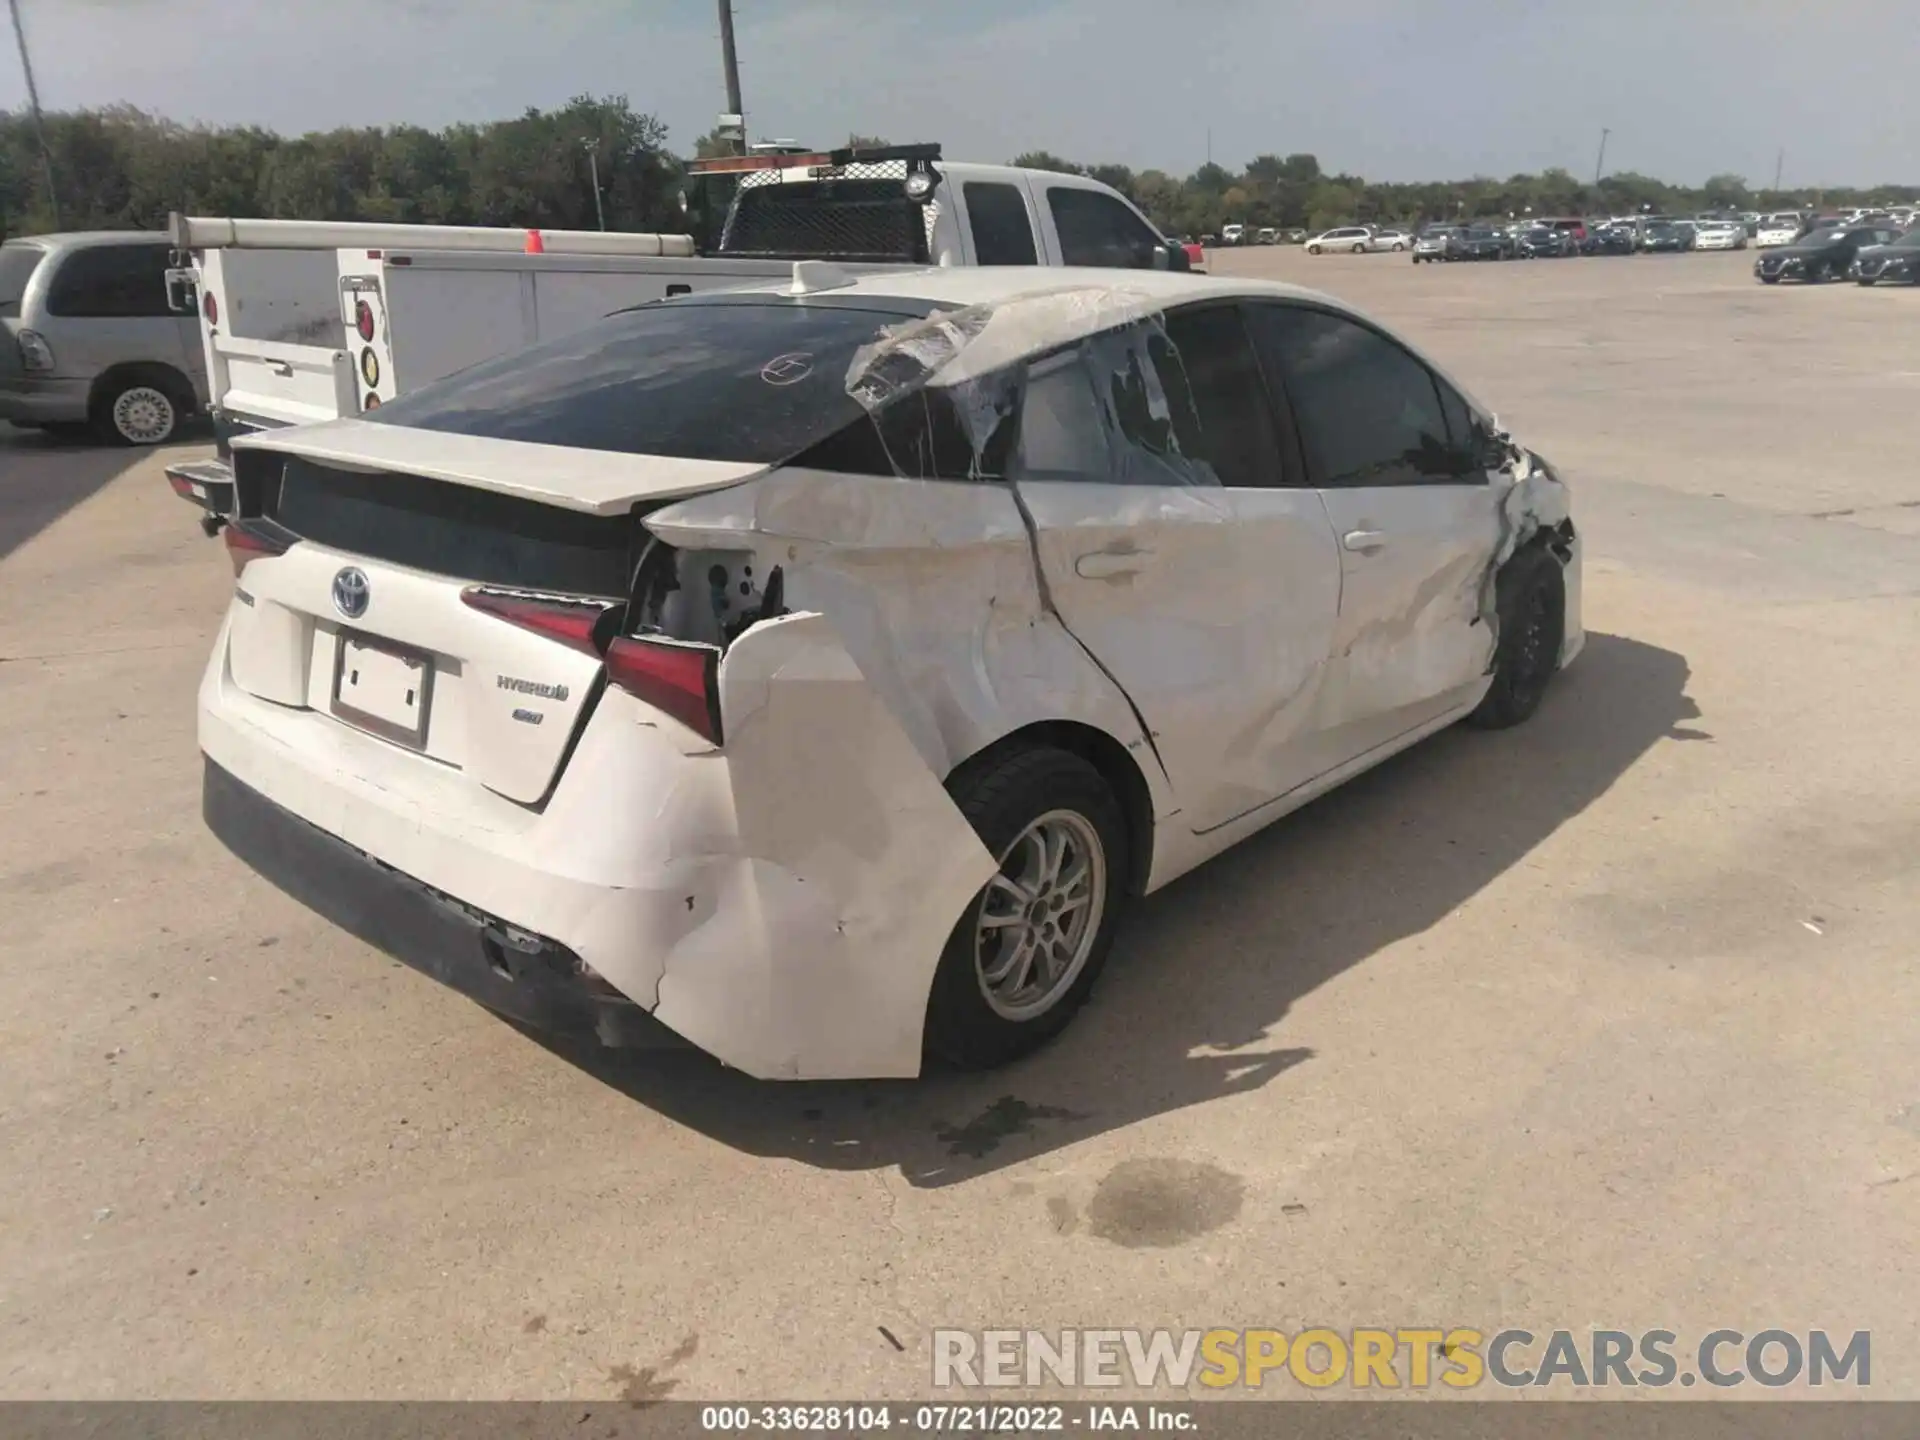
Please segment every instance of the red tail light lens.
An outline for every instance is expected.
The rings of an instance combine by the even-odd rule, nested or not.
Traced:
[[[363,411],[372,411],[380,408],[382,401],[377,393],[369,391],[365,397],[363,404]]]
[[[219,320],[219,305],[216,297],[213,293],[209,292],[204,295],[202,307],[204,316],[208,325],[217,325]]]
[[[355,327],[358,334],[364,342],[371,342],[375,334],[375,320],[370,304],[364,300],[357,300],[355,304]]]
[[[283,554],[290,548],[291,540],[250,528],[245,522],[237,521],[226,526],[223,531],[224,543],[230,557],[236,579],[251,561],[262,558],[269,558]]]
[[[598,658],[603,654],[595,634],[613,606],[606,602],[553,599],[473,586],[462,590],[462,600],[470,607]]]
[[[720,652],[717,647],[656,637],[612,637],[603,642],[601,638],[617,606],[607,602],[553,598],[478,587],[463,589],[462,598],[469,607],[604,660],[610,682],[667,714],[718,746],[722,739],[717,672]]]
[[[714,646],[650,637],[613,639],[606,653],[608,680],[689,727],[717,746],[723,742],[717,673],[720,651]]]

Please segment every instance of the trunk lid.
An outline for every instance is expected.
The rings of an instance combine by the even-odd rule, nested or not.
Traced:
[[[317,744],[336,749],[341,726],[466,773],[473,781],[522,804],[542,803],[605,679],[601,651],[584,635],[575,644],[520,626],[485,608],[490,595],[535,595],[575,602],[588,627],[603,610],[616,623],[648,536],[638,517],[651,500],[731,483],[765,467],[578,454],[524,455],[556,448],[436,434],[434,458],[411,453],[420,433],[348,421],[289,434],[242,438],[234,443],[241,518],[229,544],[244,562],[230,614],[228,664],[235,685],[262,700],[310,713]],[[626,462],[600,471],[594,459]],[[270,552],[245,559],[254,543]]]

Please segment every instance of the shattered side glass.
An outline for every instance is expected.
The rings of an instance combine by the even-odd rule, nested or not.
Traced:
[[[1217,487],[1183,363],[1158,313],[1132,292],[1117,288],[1040,292],[1001,305],[960,307],[889,326],[856,352],[847,371],[846,392],[867,410],[886,448],[890,473],[908,477],[934,473],[889,438],[905,416],[917,431],[916,405],[926,407],[929,428],[947,417],[963,431],[971,457],[960,476],[948,460],[939,478],[994,478],[1007,473],[1010,445],[1015,475],[1140,485]],[[1077,331],[1083,336],[1062,347],[1047,343]]]

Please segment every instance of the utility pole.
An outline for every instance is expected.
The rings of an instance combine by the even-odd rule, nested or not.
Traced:
[[[1784,148],[1781,148],[1777,154],[1776,167],[1772,189],[1777,193],[1780,187],[1784,163]]]
[[[744,117],[741,93],[731,0],[718,0],[718,8],[728,115]],[[745,153],[746,135],[743,127],[739,144],[741,153]]]
[[[1605,152],[1610,129],[1603,127],[1601,136],[1594,177],[1594,183],[1596,190],[1602,177]]]
[[[48,195],[48,201],[55,229],[61,226],[57,188],[51,153],[46,140],[35,79],[32,70],[19,8],[19,0],[8,0],[12,26],[15,35],[29,101],[30,112],[37,143],[39,147]]]
[[[600,142],[597,138],[590,138],[582,141],[588,155],[599,230],[606,231],[606,225],[600,184],[597,169],[597,149]]]

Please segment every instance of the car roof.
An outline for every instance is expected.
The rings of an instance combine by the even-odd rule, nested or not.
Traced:
[[[964,363],[942,367],[949,384],[1190,302],[1211,300],[1278,299],[1304,302],[1344,314],[1385,331],[1418,356],[1478,408],[1492,413],[1470,388],[1401,331],[1338,296],[1283,282],[1235,276],[1108,268],[1024,267],[945,267],[871,272],[853,277],[851,283],[818,293],[822,302],[857,307],[863,299],[884,311],[887,301],[911,301],[937,308],[978,306],[1007,313],[965,346]],[[660,303],[677,305],[738,304],[755,296],[792,299],[791,282],[700,293]]]

